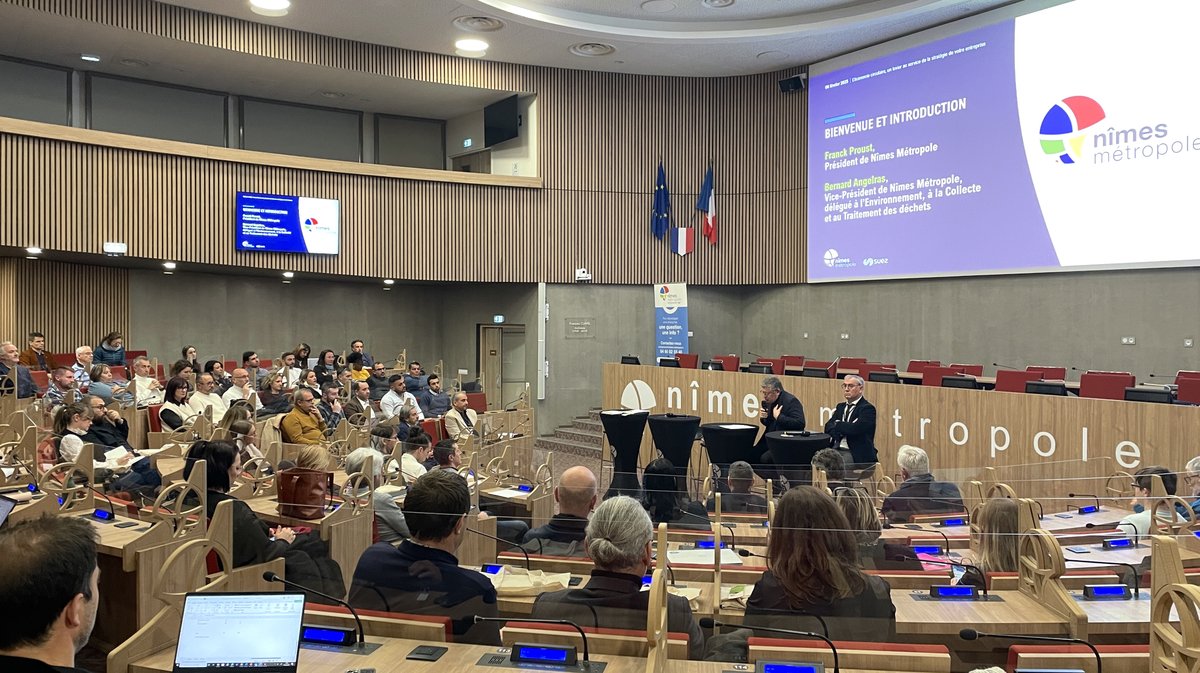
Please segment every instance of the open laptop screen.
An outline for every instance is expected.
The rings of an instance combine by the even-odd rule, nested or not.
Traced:
[[[304,609],[304,595],[300,593],[277,593],[194,593],[186,596],[174,664],[174,673],[220,673],[249,670],[259,673],[296,673],[298,660],[300,632]]]
[[[1,496],[0,497],[0,527],[2,527],[17,504],[14,500]]]

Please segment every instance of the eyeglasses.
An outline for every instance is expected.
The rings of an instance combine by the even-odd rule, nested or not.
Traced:
[[[844,389],[851,389],[855,388],[860,387],[860,384],[852,383],[854,384],[843,384],[842,387]]]

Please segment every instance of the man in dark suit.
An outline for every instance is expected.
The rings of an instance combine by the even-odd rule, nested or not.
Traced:
[[[764,378],[761,389],[762,401],[760,412],[760,422],[764,425],[764,430],[756,446],[756,450],[761,452],[760,463],[753,468],[763,479],[772,479],[778,485],[781,481],[781,476],[767,448],[766,434],[778,431],[803,431],[806,425],[803,407],[798,398],[784,390],[778,377],[770,376]]]
[[[617,496],[604,501],[594,512],[587,525],[585,543],[595,567],[584,587],[540,594],[535,601],[531,616],[535,619],[568,619],[582,626],[645,631],[650,593],[641,591],[643,577],[652,562],[653,554],[651,545],[654,529],[646,510],[639,502],[626,496]],[[668,631],[688,634],[689,659],[700,659],[704,651],[704,636],[692,614],[687,598],[668,594]]]
[[[877,452],[874,442],[876,427],[876,409],[863,395],[865,384],[863,379],[856,375],[846,375],[842,385],[845,401],[838,404],[833,414],[824,427],[824,431],[831,436],[831,447],[850,454],[849,466],[856,466],[861,469],[877,462]]]
[[[954,483],[937,481],[930,471],[928,455],[922,448],[904,444],[897,453],[897,461],[903,481],[883,502],[880,512],[892,523],[908,522],[914,514],[938,514],[963,512],[965,508],[958,487]]]

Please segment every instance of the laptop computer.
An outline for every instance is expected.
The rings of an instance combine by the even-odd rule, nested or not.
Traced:
[[[3,527],[8,517],[16,506],[17,502],[9,498],[0,495],[0,527]]]
[[[297,669],[301,628],[305,601],[303,593],[264,592],[260,593],[189,593],[185,598],[173,669],[173,673],[230,673],[238,671],[252,671],[256,673],[295,673]]]

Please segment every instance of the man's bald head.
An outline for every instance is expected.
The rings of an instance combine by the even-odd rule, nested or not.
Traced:
[[[598,495],[598,486],[596,477],[588,468],[581,466],[575,466],[564,471],[554,492],[560,513],[586,518],[595,507]]]

